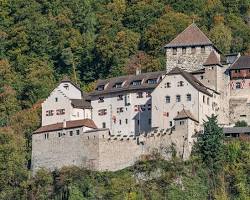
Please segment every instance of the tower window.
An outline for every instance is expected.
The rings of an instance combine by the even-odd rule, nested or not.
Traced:
[[[106,123],[104,121],[102,124],[102,128],[106,128]]]
[[[176,55],[177,53],[177,48],[173,48],[173,55]]]
[[[186,47],[183,47],[182,50],[182,54],[186,54]]]
[[[201,46],[201,53],[205,53],[205,46]]]
[[[192,47],[191,49],[191,53],[194,54],[196,53],[196,47]]]

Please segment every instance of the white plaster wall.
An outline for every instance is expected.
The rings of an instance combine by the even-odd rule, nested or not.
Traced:
[[[170,128],[170,121],[172,121],[173,126],[174,124],[173,119],[177,116],[177,112],[181,111],[184,108],[191,111],[191,112],[198,121],[199,119],[199,93],[187,80],[180,75],[167,75],[162,81],[155,89],[152,93],[152,127],[158,127],[164,129]],[[165,99],[166,95],[171,97],[171,103],[166,103]],[[180,87],[176,87],[179,81],[184,81],[184,86]],[[187,101],[186,96],[188,93],[192,95],[191,101]],[[176,95],[181,95],[181,102],[176,102]],[[165,87],[167,82],[172,83],[170,88]],[[169,113],[169,117],[163,116],[164,111]]]
[[[71,108],[72,110],[71,101],[65,95],[65,94],[60,91],[61,90],[55,89],[50,95],[42,104],[42,126],[63,122],[64,120],[69,121],[71,118]],[[56,112],[57,109],[65,109],[65,114],[63,115],[57,115]],[[54,112],[53,116],[46,116],[46,111],[48,111],[49,110],[53,110]],[[55,98],[59,99],[58,100],[56,103]]]
[[[93,118],[98,128],[102,128],[102,123],[106,123],[106,128],[110,129],[112,134],[117,135],[133,135],[139,133],[139,126],[136,121],[140,119],[140,130],[141,132],[145,131],[149,131],[151,127],[151,124],[149,124],[149,120],[151,117],[151,112],[148,108],[148,105],[151,104],[151,97],[146,97],[146,89],[143,93],[143,98],[136,98],[138,92],[125,93],[121,93],[111,94],[104,95],[104,102],[100,103],[98,101],[100,96],[93,97],[91,103],[93,108],[92,112]],[[140,117],[138,111],[135,111],[134,105],[145,105],[145,111],[140,112]],[[102,116],[98,115],[98,111],[102,109],[107,109],[107,114]],[[125,95],[129,96],[130,100],[130,105],[125,105]],[[122,107],[124,108],[122,113],[117,113],[117,108]],[[117,95],[123,94],[123,100],[117,100]],[[112,118],[112,116],[116,118],[116,123]],[[126,118],[129,121],[126,125]],[[121,124],[119,123],[121,119]],[[137,91],[140,92],[142,91]]]
[[[55,89],[58,89],[62,91],[69,99],[80,99],[82,98],[82,94],[81,91],[69,82],[64,82],[66,83],[60,83],[58,87]],[[68,89],[65,89],[64,85],[68,85],[69,86]]]

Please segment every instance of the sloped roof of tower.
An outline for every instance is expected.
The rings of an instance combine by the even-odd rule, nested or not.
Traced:
[[[175,37],[171,42],[166,45],[165,44],[165,48],[178,47],[186,46],[190,46],[209,45],[213,45],[213,44],[203,32],[199,29],[195,23],[190,24],[185,30]]]
[[[187,119],[188,118],[193,120],[194,121],[198,122],[198,121],[189,110],[182,109],[184,110],[180,111],[174,119],[175,120]]]
[[[222,64],[221,64],[219,59],[215,52],[213,51],[212,51],[203,65],[206,66],[217,65],[222,66]]]

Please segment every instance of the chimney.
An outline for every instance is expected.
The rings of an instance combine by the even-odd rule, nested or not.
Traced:
[[[67,128],[66,127],[66,120],[64,118],[63,123],[63,129]]]
[[[141,69],[142,68],[138,67],[136,69],[136,75],[142,74],[141,73]]]

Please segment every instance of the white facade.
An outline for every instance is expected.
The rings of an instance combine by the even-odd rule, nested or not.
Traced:
[[[216,94],[213,94],[212,91],[208,91],[212,94],[211,96],[202,92],[198,90],[192,85],[180,74],[176,74],[174,75],[167,75],[156,88],[152,93],[152,127],[157,127],[162,129],[166,129],[171,128],[174,124],[174,119],[177,115],[182,109],[190,110],[190,111],[199,122],[199,123],[203,123],[203,120],[206,120],[209,115],[215,114],[215,110],[214,103],[216,100]],[[180,81],[182,83],[180,86]]]
[[[59,86],[54,89],[50,95],[42,104],[42,126],[59,123],[65,121],[69,121],[89,118],[90,120],[92,117],[91,109],[89,108],[83,109],[85,108],[77,108],[72,105],[73,99],[82,99],[82,93],[80,89],[79,89],[71,83],[69,82],[63,82],[59,84]]]
[[[98,128],[109,128],[112,134],[117,135],[134,135],[140,132],[150,131],[151,127],[151,98],[150,94],[152,90],[137,90],[139,91],[117,93],[102,95],[103,102],[99,100],[100,96],[96,96],[92,97],[91,103],[93,108],[93,120],[96,124]],[[139,93],[142,93],[142,97],[139,99]]]

